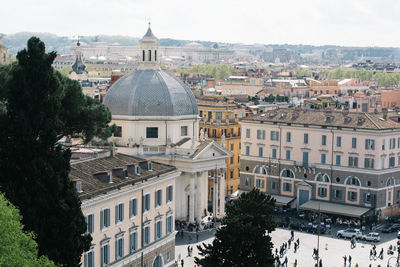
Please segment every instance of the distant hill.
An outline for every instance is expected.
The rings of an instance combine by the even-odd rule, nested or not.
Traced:
[[[56,51],[60,54],[69,54],[71,45],[73,45],[77,40],[70,37],[60,36],[51,33],[29,32],[20,32],[13,34],[1,34],[3,37],[3,44],[9,48],[9,54],[14,54],[26,47],[27,41],[30,37],[35,36],[40,38],[46,45],[46,51]],[[117,44],[127,46],[138,45],[140,38],[120,35],[96,35],[94,36],[80,36],[80,41],[84,43],[91,44],[97,42],[103,42],[109,44]],[[178,40],[167,38],[161,38],[159,41],[161,46],[183,46],[194,41],[190,40]],[[205,46],[210,46],[216,43],[215,42],[205,41],[195,41]]]

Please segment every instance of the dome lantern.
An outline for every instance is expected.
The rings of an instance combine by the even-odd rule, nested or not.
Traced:
[[[140,58],[139,62],[138,69],[158,69],[160,68],[158,51],[159,43],[158,45],[158,40],[154,35],[152,32],[151,27],[149,22],[148,30],[147,31],[140,41]]]

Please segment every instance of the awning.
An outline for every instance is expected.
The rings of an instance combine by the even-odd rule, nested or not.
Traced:
[[[352,217],[360,217],[366,213],[371,209],[369,208],[361,207],[349,205],[335,203],[322,201],[311,200],[299,206],[299,209],[306,210],[316,211],[320,210],[320,212],[328,214],[332,214],[345,216]]]
[[[285,206],[291,203],[295,198],[291,197],[284,196],[278,195],[266,194],[269,195],[275,199],[276,200],[275,205],[278,206]]]

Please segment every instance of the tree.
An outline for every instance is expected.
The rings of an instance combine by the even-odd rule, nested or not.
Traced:
[[[195,263],[201,266],[216,267],[236,267],[259,266],[273,266],[273,257],[272,250],[273,246],[269,233],[275,229],[275,224],[272,219],[273,208],[275,201],[271,196],[265,194],[254,188],[251,192],[242,194],[237,201],[233,202],[233,204],[227,207],[227,213],[226,217],[222,219],[222,226],[216,230],[215,238],[211,244],[204,244],[197,246],[199,253],[202,258],[195,257]]]
[[[3,194],[0,194],[0,266],[8,266],[51,267],[56,265],[44,256],[38,257],[38,250],[36,242],[34,241],[35,235],[31,232],[24,232],[21,222],[21,216],[17,208],[16,208],[5,198]]]
[[[68,176],[70,167],[69,163],[71,155],[70,151],[56,144],[59,140],[65,137],[80,137],[87,142],[95,136],[109,137],[113,127],[106,126],[112,118],[109,110],[99,102],[83,95],[82,90],[78,82],[69,79],[53,69],[51,65],[56,55],[55,52],[45,53],[45,44],[35,37],[28,39],[28,48],[21,51],[17,54],[18,62],[5,68],[0,68],[0,100],[3,106],[0,118],[0,186],[6,196],[20,211],[23,217],[22,221],[25,226],[25,230],[36,234],[39,251],[39,255],[46,255],[57,264],[68,266],[79,266],[82,252],[89,249],[91,236],[86,234],[86,224],[81,209],[81,203],[74,186]]]

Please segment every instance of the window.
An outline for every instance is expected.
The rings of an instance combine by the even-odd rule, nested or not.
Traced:
[[[92,251],[90,251],[86,253],[84,259],[84,267],[94,267],[94,252]]]
[[[123,221],[124,217],[124,205],[123,203],[119,203],[119,204],[115,206],[115,222],[116,224]]]
[[[136,216],[137,216],[137,199],[135,198],[133,199],[131,199],[129,203],[129,217],[132,218]]]
[[[153,163],[152,162],[148,162],[147,167],[148,170],[151,171],[153,170]]]
[[[276,190],[277,189],[277,185],[276,181],[270,181],[269,184],[269,189],[272,190]]]
[[[145,61],[145,50],[143,50],[142,53],[142,61]]]
[[[162,221],[160,220],[156,222],[155,229],[155,239],[160,239],[162,236]]]
[[[262,130],[258,129],[257,132],[257,139],[260,140],[265,140],[265,130]]]
[[[357,148],[357,138],[353,137],[352,140],[352,147],[353,149]]]
[[[291,160],[291,151],[290,150],[286,150],[286,160]]]
[[[258,154],[259,157],[263,157],[263,148],[261,147],[259,147],[259,154],[258,152],[259,156]]]
[[[346,184],[349,185],[355,186],[359,186],[361,185],[359,180],[357,179],[359,178],[353,177],[349,177],[347,180]]]
[[[158,127],[146,127],[146,138],[158,138]]]
[[[117,125],[116,131],[114,133],[114,137],[122,137],[122,127],[118,126]]]
[[[233,151],[234,149],[234,144],[231,144],[230,146],[230,150]]]
[[[396,139],[395,138],[391,138],[390,141],[390,149],[395,149],[396,147]]]
[[[230,164],[233,164],[234,157],[232,157],[234,156],[230,157]]]
[[[143,242],[144,244],[143,243],[144,246],[149,244],[150,242],[150,226],[148,225],[144,227],[143,230]]]
[[[323,153],[321,155],[321,164],[326,164],[326,155],[327,154]]]
[[[381,169],[384,169],[385,167],[385,157],[382,157],[381,160]]]
[[[101,246],[101,266],[105,266],[105,265],[109,264],[109,244],[108,244]]]
[[[283,191],[286,192],[291,192],[292,190],[292,185],[293,184],[289,183],[284,182],[283,185]]]
[[[112,183],[112,173],[108,173],[110,174],[107,174],[107,181],[108,183]]]
[[[363,196],[363,201],[367,203],[371,202],[371,194],[369,193],[364,193]]]
[[[150,194],[147,194],[143,196],[143,211],[145,212],[150,210]]]
[[[325,187],[318,187],[318,196],[321,197],[326,197],[327,195],[327,188]]]
[[[341,190],[336,189],[334,190],[333,191],[333,197],[336,199],[341,199]]]
[[[308,166],[308,162],[309,154],[308,152],[304,152],[302,153],[303,157],[303,164],[306,168]]]
[[[140,166],[136,166],[135,168],[135,172],[138,176],[139,174],[140,176],[141,168]]]
[[[188,126],[181,126],[181,136],[187,136],[188,134]]]
[[[279,132],[277,131],[271,131],[270,134],[270,140],[273,141],[278,141],[279,139]]]
[[[341,155],[336,155],[336,160],[335,164],[338,166],[342,165],[341,164]]]
[[[137,250],[138,248],[137,244],[138,240],[138,235],[136,231],[135,231],[130,234],[130,253],[131,253]]]
[[[162,190],[160,189],[156,191],[155,194],[155,206],[156,208],[161,206],[162,204]]]
[[[151,61],[151,50],[148,50],[148,61]]]
[[[246,138],[250,138],[251,134],[250,136],[250,129],[248,129],[250,128],[246,129]]]
[[[358,167],[358,157],[350,156],[349,155],[348,162],[348,166],[351,167]]]
[[[166,202],[169,203],[167,202],[172,202],[173,198],[173,187],[174,186],[171,185],[167,186],[166,193]]]
[[[374,150],[375,148],[375,140],[373,139],[366,139],[365,142],[365,149],[368,150]]]
[[[250,154],[250,146],[246,146],[245,148],[245,152],[246,156],[249,156]]]
[[[294,178],[294,174],[293,171],[292,171],[288,169],[284,169],[282,172],[282,177],[289,178]]]
[[[256,179],[256,187],[259,188],[264,188],[264,180],[262,179]]]
[[[329,183],[330,181],[330,180],[329,176],[325,173],[326,174],[318,173],[316,177],[316,180],[319,182]]]
[[[337,136],[336,139],[336,145],[337,147],[341,147],[341,143],[342,139],[341,136]]]
[[[154,53],[154,61],[157,61],[157,50],[155,50]]]
[[[124,170],[123,172],[123,176],[124,178],[128,178],[129,177],[129,173],[128,170]]]
[[[372,158],[365,158],[364,161],[364,168],[371,169],[375,168],[374,167],[374,159]]]
[[[397,148],[400,148],[400,137],[398,137],[397,142]]]
[[[172,233],[172,216],[168,216],[166,222],[166,233],[168,234]]]
[[[101,230],[102,230],[110,226],[110,209],[108,208],[101,210],[100,219],[100,224]]]
[[[274,148],[272,150],[272,158],[275,159],[277,158],[277,150],[278,149]]]
[[[390,157],[389,160],[389,168],[393,168],[395,165],[395,157]]]
[[[308,140],[309,136],[308,133],[305,133],[304,136],[304,144],[308,144]]]
[[[216,118],[217,120],[221,120],[222,118],[222,112],[216,112]]]
[[[87,233],[92,234],[94,230],[94,214],[90,214],[88,215],[87,215],[85,219],[86,219],[87,227]]]
[[[327,140],[327,136],[326,135],[322,135],[322,140],[320,141],[322,141],[321,143],[324,147],[326,144]]]
[[[286,142],[291,142],[291,132],[286,132]]]
[[[348,201],[352,201],[353,202],[357,201],[357,192],[352,191],[348,191]]]
[[[117,260],[123,257],[124,255],[124,238],[122,237],[120,238],[118,238],[116,244],[116,260]]]

